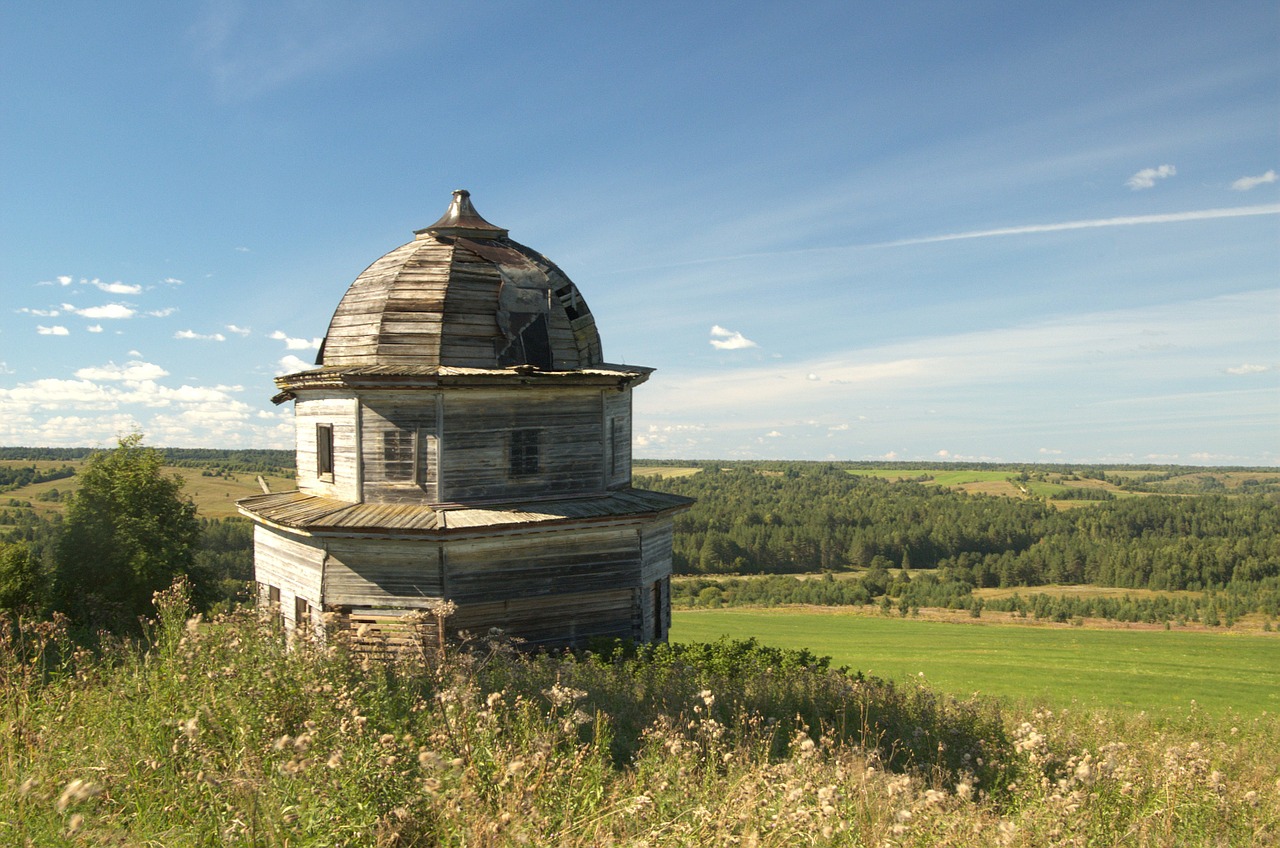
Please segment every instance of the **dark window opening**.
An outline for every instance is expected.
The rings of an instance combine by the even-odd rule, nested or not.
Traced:
[[[316,424],[316,460],[318,477],[332,481],[334,472],[333,451],[333,429],[331,424]]]
[[[304,598],[295,596],[295,628],[302,628],[310,626],[311,622],[311,607],[308,601]]]
[[[654,622],[654,640],[660,640],[663,638],[664,611],[663,596],[662,590],[663,584],[661,580],[653,584],[652,593],[654,609],[653,608]]]
[[[512,431],[510,442],[510,475],[515,476],[524,476],[537,474],[539,470],[539,455],[540,431],[535,429],[522,429]]]
[[[383,455],[386,480],[415,480],[417,436],[416,429],[397,429],[383,432]]]

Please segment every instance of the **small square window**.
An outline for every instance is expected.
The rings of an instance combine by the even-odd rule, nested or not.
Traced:
[[[416,429],[396,429],[383,431],[383,456],[386,479],[404,481],[415,479],[417,433]]]

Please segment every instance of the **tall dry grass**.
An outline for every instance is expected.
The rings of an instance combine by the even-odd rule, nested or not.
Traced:
[[[207,622],[189,618],[181,586],[157,599],[161,613],[144,645],[106,641],[92,652],[77,646],[61,623],[0,622],[0,844],[20,846],[627,845],[1275,845],[1280,838],[1280,792],[1274,716],[1224,721],[1193,712],[1182,720],[1027,710],[978,699],[958,701],[919,687],[896,686],[832,670],[814,656],[738,643],[573,655],[521,655],[500,642],[480,640],[439,657],[433,640],[393,661],[370,660],[341,638],[287,645],[266,618],[245,612]]]

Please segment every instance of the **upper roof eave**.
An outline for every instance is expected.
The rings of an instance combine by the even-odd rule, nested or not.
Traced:
[[[501,386],[595,386],[625,388],[643,383],[656,369],[648,367],[604,363],[597,367],[569,370],[543,370],[530,366],[517,366],[499,369],[468,368],[445,366],[403,366],[381,365],[350,367],[324,367],[275,377],[275,383],[281,391],[272,400],[278,404],[294,398],[296,391],[311,389],[419,389],[467,387],[478,388]]]

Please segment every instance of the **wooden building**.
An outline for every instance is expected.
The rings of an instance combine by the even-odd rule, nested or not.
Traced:
[[[457,607],[445,627],[483,633],[495,627],[538,646],[573,645],[597,636],[663,641],[669,629],[672,515],[692,503],[686,498],[631,488],[631,392],[653,369],[605,363],[593,316],[574,283],[554,264],[480,217],[461,189],[442,218],[378,260],[357,277],[337,306],[313,369],[277,378],[276,403],[295,402],[298,489],[245,498],[238,508],[255,522],[255,571],[262,603],[278,604],[287,628],[318,628],[321,612],[337,613],[339,622],[367,621],[391,631],[398,616],[451,601]]]

